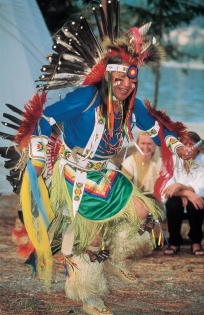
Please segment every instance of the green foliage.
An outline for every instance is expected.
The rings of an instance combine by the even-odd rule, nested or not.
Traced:
[[[149,34],[153,34],[162,44],[166,50],[167,54],[174,59],[178,59],[183,56],[183,53],[179,54],[177,48],[174,52],[175,45],[171,44],[170,40],[166,41],[165,38],[169,38],[169,32],[172,30],[185,25],[189,25],[197,16],[204,16],[204,5],[199,3],[195,1],[155,0],[147,0],[147,5],[142,7],[126,5],[126,15],[130,16],[131,23],[136,26],[141,25],[145,22],[151,21],[152,25],[149,31]]]

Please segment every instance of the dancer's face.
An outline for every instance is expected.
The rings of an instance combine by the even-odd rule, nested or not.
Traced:
[[[116,71],[115,71],[111,73],[111,77],[112,89],[113,94],[118,100],[122,101],[126,99],[133,91],[135,89],[137,89],[138,80],[137,78],[131,79],[125,74],[127,73]],[[121,64],[129,67],[129,64],[125,63]]]

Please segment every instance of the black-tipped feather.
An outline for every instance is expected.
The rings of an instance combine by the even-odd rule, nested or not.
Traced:
[[[81,22],[80,27],[83,26],[82,34],[86,35],[87,41],[89,46],[97,58],[99,58],[101,54],[102,50],[102,49],[100,45],[93,32],[89,26],[86,19],[82,16],[81,17]]]
[[[86,74],[89,74],[94,66],[102,59],[103,50],[98,40],[98,36],[95,35],[85,17],[81,15],[79,19],[70,23],[65,24],[61,29],[54,37],[54,43],[52,47],[55,53],[47,55],[47,59],[50,64],[49,66],[44,65],[41,70],[43,73],[39,78],[40,84],[36,85],[38,89],[50,90],[65,87],[74,87],[82,85],[86,77]],[[101,40],[102,40],[107,36],[113,41],[115,37],[118,37],[120,32],[119,20],[119,0],[114,8],[116,8],[116,18],[112,10],[113,6],[110,0],[108,0],[104,9],[101,3],[97,9],[93,5],[92,7]],[[113,24],[115,25],[113,30]]]
[[[92,6],[92,8],[96,22],[98,30],[99,30],[99,35],[101,40],[103,40],[104,36],[105,36],[100,24],[96,10],[95,6]]]
[[[99,7],[101,19],[102,24],[103,28],[103,31],[106,37],[108,34],[107,27],[107,23],[106,19],[102,5],[101,3],[99,6]]]
[[[117,0],[116,3],[116,19],[115,34],[115,39],[118,39],[116,38],[120,37],[120,0]]]
[[[12,159],[12,158],[16,159],[20,158],[20,156],[18,152],[16,151],[14,146],[10,146],[12,147],[0,147],[0,155],[4,158]]]
[[[21,125],[22,122],[23,121],[19,119],[14,116],[11,115],[6,113],[3,113],[3,117],[4,117],[11,120],[13,122],[17,124],[17,125]]]
[[[22,115],[23,113],[23,111],[22,111],[16,107],[10,104],[5,104],[6,106],[14,112],[19,113],[17,114]]]
[[[18,162],[18,159],[10,159],[12,160],[5,161],[4,166],[7,170],[8,169],[15,168]]]
[[[6,140],[14,141],[15,140],[15,136],[13,135],[8,134],[6,133],[0,132],[0,137],[1,137]]]
[[[4,126],[17,130],[18,130],[19,126],[15,125],[5,122],[1,122]]]
[[[112,4],[110,0],[107,3],[107,11],[108,27],[108,35],[111,40],[112,42],[114,38],[113,37],[113,29],[112,14]]]

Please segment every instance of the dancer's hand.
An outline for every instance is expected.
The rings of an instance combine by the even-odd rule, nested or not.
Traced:
[[[176,148],[176,152],[179,157],[186,160],[191,158],[191,155],[188,151],[189,147],[185,146],[180,146]]]

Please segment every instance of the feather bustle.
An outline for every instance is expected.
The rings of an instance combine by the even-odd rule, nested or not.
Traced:
[[[18,130],[18,132],[16,136],[15,137],[15,141],[20,145],[21,149],[27,147],[30,137],[34,131],[36,122],[39,120],[42,114],[44,105],[46,100],[46,95],[45,91],[42,91],[41,94],[37,93],[35,93],[32,99],[27,102],[24,106],[25,111],[23,114],[24,119]]]
[[[175,133],[181,141],[187,136],[187,127],[183,123],[178,121],[176,122],[172,121],[168,115],[163,111],[154,109],[151,105],[149,101],[150,100],[145,100],[144,104],[152,116],[154,116],[158,122],[159,122],[168,130]]]

